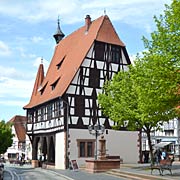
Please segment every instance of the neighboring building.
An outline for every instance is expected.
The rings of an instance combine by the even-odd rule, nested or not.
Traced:
[[[165,148],[169,154],[173,154],[176,157],[178,157],[180,153],[179,152],[179,136],[180,128],[179,119],[173,119],[175,120],[171,120],[168,122],[164,122],[162,126],[161,125],[161,130],[152,132],[151,134],[151,138],[152,144],[154,148],[158,148],[162,149]],[[149,152],[149,149],[147,137],[145,133],[142,133],[142,151],[144,154],[145,150],[147,152]]]
[[[31,151],[32,151],[31,143],[29,139],[28,135],[26,135],[26,126],[27,118],[24,116],[15,115],[11,120],[8,121],[12,123],[12,132],[14,135],[13,139],[13,143],[11,147],[8,148],[6,154],[5,152],[4,157],[7,161],[7,159],[11,160],[15,160],[20,157],[22,156],[25,157],[26,160],[31,159],[32,155]]]
[[[97,124],[104,125],[106,129],[104,135],[106,140],[107,154],[112,155],[120,155],[124,162],[139,162],[139,136],[138,132],[130,132],[122,128],[120,131],[112,130],[113,122],[102,114],[97,101],[97,96],[106,80],[110,80],[114,74],[120,71],[128,70],[127,66],[131,63],[124,44],[119,38],[110,20],[107,15],[100,17],[92,22],[88,14],[85,19],[85,25],[63,39],[64,35],[61,31],[59,21],[57,32],[54,36],[57,44],[50,64],[46,76],[44,76],[44,71],[43,64],[40,64],[36,78],[30,102],[24,108],[27,112],[27,133],[32,141],[33,151],[32,156],[32,160],[36,160],[42,155],[47,164],[50,164],[58,168],[66,169],[69,165],[69,160],[76,159],[80,166],[85,163],[85,159],[94,157],[95,137],[89,134],[88,126]]]

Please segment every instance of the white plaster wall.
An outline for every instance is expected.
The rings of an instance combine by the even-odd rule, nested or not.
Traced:
[[[123,160],[124,163],[137,163],[139,159],[138,160],[139,155],[138,140],[138,132],[122,131],[108,130],[108,134],[104,134],[104,136],[106,140],[106,144],[107,154],[112,155],[116,155],[120,156]],[[70,129],[70,160],[75,159],[76,159],[79,165],[80,166],[84,165],[87,158],[78,158],[78,152],[77,143],[77,139],[95,139],[95,137],[89,134],[88,130],[86,128],[85,130],[79,129]],[[99,148],[99,143],[98,145],[98,150]]]
[[[26,154],[25,158],[28,159],[32,159],[32,145],[28,135],[26,135],[26,145],[25,156]]]
[[[106,138],[106,144],[107,154],[112,155],[118,155],[122,158],[124,163],[137,163],[139,159],[139,155],[138,138],[138,132],[136,131],[122,131],[108,130],[108,134],[104,134],[105,140]]]
[[[56,133],[56,137],[55,140],[56,138],[55,149],[55,168],[58,169],[65,169],[65,133],[63,132],[59,133]]]

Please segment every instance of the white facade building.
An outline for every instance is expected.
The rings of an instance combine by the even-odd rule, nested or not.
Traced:
[[[151,138],[152,144],[154,148],[163,148],[165,147],[170,154],[174,154],[175,157],[178,157],[180,153],[179,152],[179,134],[180,130],[179,126],[179,120],[177,119],[173,119],[175,120],[171,120],[168,122],[164,122],[162,126],[161,125],[161,130],[152,132],[151,134]],[[148,141],[147,138],[146,134],[142,132],[142,152],[149,151]]]
[[[9,122],[13,123],[12,124],[12,133],[14,134],[12,146],[8,148],[6,153],[4,154],[4,158],[7,160],[15,160],[23,156],[25,159],[26,160],[31,160],[32,156],[32,148],[30,140],[28,136],[27,134],[26,136],[26,129],[25,131],[26,123],[26,117],[24,116],[14,116]]]

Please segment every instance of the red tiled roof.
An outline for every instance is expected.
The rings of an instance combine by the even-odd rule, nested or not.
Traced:
[[[10,120],[8,121],[12,123],[15,129],[19,142],[25,142],[26,138],[26,131],[25,127],[27,119],[25,116],[21,116],[17,115],[15,116]]]
[[[64,39],[60,41],[58,45],[55,48],[54,54],[53,56],[46,75],[41,85],[41,89],[44,93],[38,92],[38,86],[40,86],[38,79],[42,79],[39,77],[42,73],[38,71],[35,83],[33,92],[29,104],[23,107],[25,109],[34,107],[55,98],[62,96],[65,92],[73,79],[84,59],[87,53],[93,44],[94,41],[96,40],[122,46],[125,46],[123,42],[119,38],[115,31],[113,26],[107,15],[100,17],[92,22],[88,30],[88,33],[85,33],[85,26],[82,27],[68,36]],[[52,84],[59,78],[57,85],[53,91],[52,89]],[[63,59],[63,62],[58,70],[57,66]]]
[[[31,97],[32,100],[36,95],[37,95],[38,91],[41,87],[41,85],[44,79],[44,69],[43,64],[40,64],[36,78],[33,90]]]

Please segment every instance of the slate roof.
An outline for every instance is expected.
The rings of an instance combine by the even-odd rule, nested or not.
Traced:
[[[56,45],[54,53],[45,78],[41,79],[44,77],[44,72],[42,67],[39,67],[34,87],[30,101],[24,108],[25,109],[31,108],[53,99],[60,97],[65,93],[68,87],[75,76],[79,68],[95,40],[112,44],[123,46],[125,46],[118,36],[108,16],[104,15],[95,20],[91,22],[89,29],[88,27],[88,32],[86,32],[86,25],[85,25],[63,39]],[[57,86],[54,88],[53,90],[53,86]]]
[[[25,126],[27,121],[27,118],[24,116],[17,115],[15,116],[11,119],[8,121],[12,123],[15,129],[16,134],[18,138],[19,142],[25,142],[26,138],[26,130]]]

